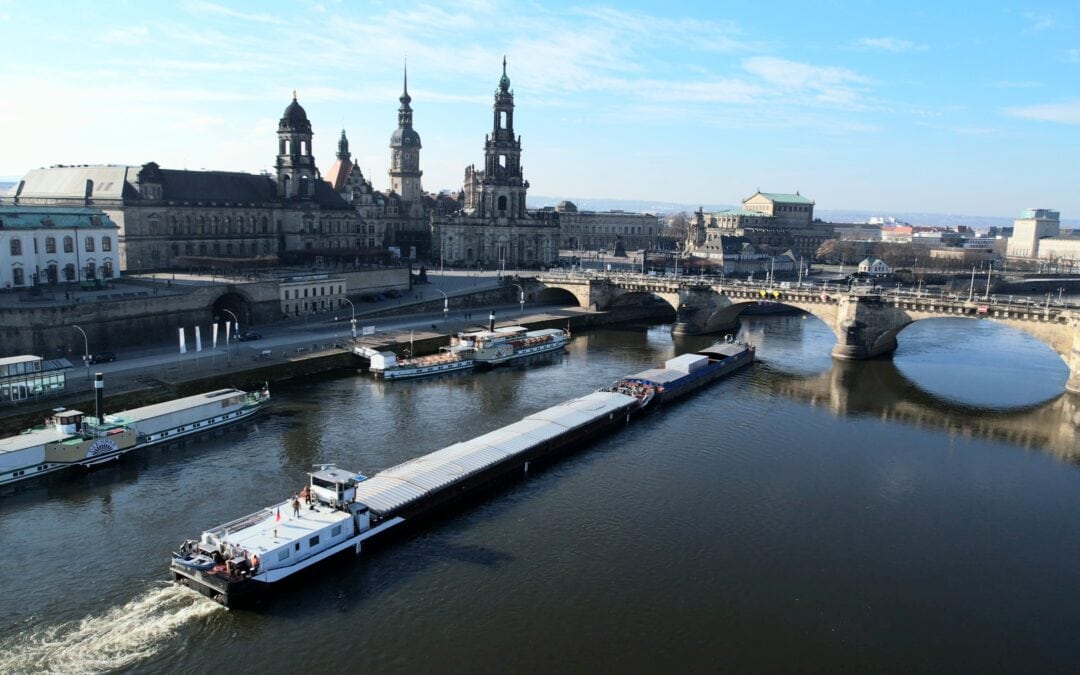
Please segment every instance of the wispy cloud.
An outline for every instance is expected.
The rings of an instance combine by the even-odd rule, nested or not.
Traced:
[[[1080,63],[1080,48],[1070,48],[1065,51],[1065,61],[1072,63]]]
[[[148,26],[139,25],[135,26],[125,27],[111,29],[103,33],[100,38],[101,42],[125,46],[140,46],[149,43],[150,39],[150,32]]]
[[[1035,33],[1047,30],[1056,26],[1056,20],[1054,16],[1045,12],[1026,12],[1021,15],[1027,21],[1027,25],[1023,32],[1031,33]]]
[[[992,87],[1004,89],[1019,89],[1036,88],[1044,86],[1042,82],[1031,80],[1018,81],[1000,80],[991,83]]]
[[[210,15],[226,17],[261,23],[284,25],[286,22],[280,18],[271,14],[242,12],[222,5],[202,0],[188,0],[181,5],[190,13],[198,15]]]
[[[803,102],[854,109],[864,109],[867,103],[863,99],[870,83],[868,79],[844,67],[813,65],[770,56],[744,58],[742,65],[745,71],[784,92],[802,97]]]
[[[1054,122],[1065,124],[1080,124],[1080,100],[1063,102],[1039,104],[1006,108],[1005,113],[1010,116],[1034,120]]]
[[[865,37],[857,40],[856,45],[861,48],[887,51],[897,53],[915,51],[920,51],[928,49],[927,45],[917,44],[905,39],[893,37]]]
[[[172,124],[173,127],[179,129],[203,129],[220,126],[225,124],[225,119],[219,116],[203,115],[178,120]]]

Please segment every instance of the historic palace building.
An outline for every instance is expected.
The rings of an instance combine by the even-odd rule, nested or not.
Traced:
[[[479,171],[473,164],[465,169],[464,208],[458,213],[433,217],[433,244],[439,251],[438,259],[449,265],[493,267],[531,267],[552,265],[558,258],[559,221],[554,217],[531,213],[526,208],[526,195],[529,185],[523,176],[521,161],[521,139],[513,131],[514,97],[506,71],[506,61],[504,57],[502,75],[494,97],[492,133],[486,137],[484,169]]]
[[[163,169],[153,162],[140,166],[57,166],[30,171],[5,200],[14,205],[84,206],[103,210],[119,228],[119,262],[122,269],[133,271],[177,269],[259,261],[268,262],[336,253],[353,256],[360,245],[358,212],[322,180],[312,153],[312,128],[305,111],[294,96],[279,122],[275,175],[233,172]]]
[[[763,253],[778,254],[790,250],[796,258],[812,261],[821,243],[834,236],[834,228],[827,223],[815,222],[813,218],[814,201],[799,194],[765,193],[759,191],[743,201],[741,208],[706,214],[700,209],[691,217],[685,252],[707,254],[714,249],[719,250],[724,247],[721,238],[739,237],[751,243]]]

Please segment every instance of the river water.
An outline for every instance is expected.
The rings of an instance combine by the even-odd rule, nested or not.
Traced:
[[[297,492],[313,463],[330,462],[369,473],[492,429],[711,341],[705,338],[673,340],[665,325],[603,330],[576,336],[567,352],[521,367],[427,381],[386,384],[351,375],[279,387],[266,414],[218,436],[145,452],[112,466],[0,496],[0,672],[214,671],[273,672],[381,672],[767,670],[1073,670],[1080,661],[1080,479],[1075,401],[1062,393],[1067,369],[1046,346],[987,321],[928,320],[903,331],[894,361],[834,365],[828,354],[834,336],[816,319],[788,316],[748,319],[742,332],[759,346],[760,362],[530,476],[473,498],[356,558],[337,561],[253,611],[229,611],[166,581],[168,555],[182,539]]]

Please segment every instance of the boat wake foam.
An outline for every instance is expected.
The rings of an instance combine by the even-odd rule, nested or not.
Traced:
[[[89,616],[81,620],[37,628],[0,640],[0,673],[101,673],[127,668],[158,653],[181,626],[190,621],[225,609],[193,591],[170,583],[164,587],[152,589],[138,598],[98,616]]]

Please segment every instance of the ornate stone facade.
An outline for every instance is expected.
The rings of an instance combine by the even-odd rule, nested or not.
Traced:
[[[553,211],[557,215],[560,232],[559,246],[564,249],[581,250],[606,249],[614,252],[620,242],[627,250],[655,249],[660,227],[657,216],[646,213],[633,213],[622,211],[581,211],[572,202],[562,201],[553,209],[546,207],[544,211]]]
[[[464,200],[463,209],[458,213],[433,219],[434,244],[442,262],[450,265],[490,267],[534,267],[551,265],[557,260],[559,231],[558,220],[550,215],[529,213],[526,208],[526,196],[529,184],[524,178],[521,162],[521,138],[514,133],[514,100],[504,58],[502,75],[494,96],[492,133],[486,136],[484,169],[479,171],[473,164],[465,170]]]
[[[119,227],[119,260],[121,269],[136,271],[179,269],[220,265],[225,258],[239,264],[260,259],[304,258],[336,252],[351,258],[359,239],[360,219],[356,210],[322,180],[311,151],[312,129],[305,111],[294,96],[279,124],[276,175],[163,169],[153,162],[140,166],[58,166],[30,171],[5,200],[16,205],[56,205],[93,207],[102,209]]]
[[[701,253],[706,256],[713,247],[712,242],[729,237],[742,237],[763,252],[775,255],[790,250],[797,259],[812,261],[821,242],[834,236],[834,229],[830,224],[813,222],[813,201],[799,194],[763,193],[759,191],[742,202],[743,207],[707,214],[700,209],[691,217],[685,251],[689,254]],[[718,242],[715,247],[723,247]]]

